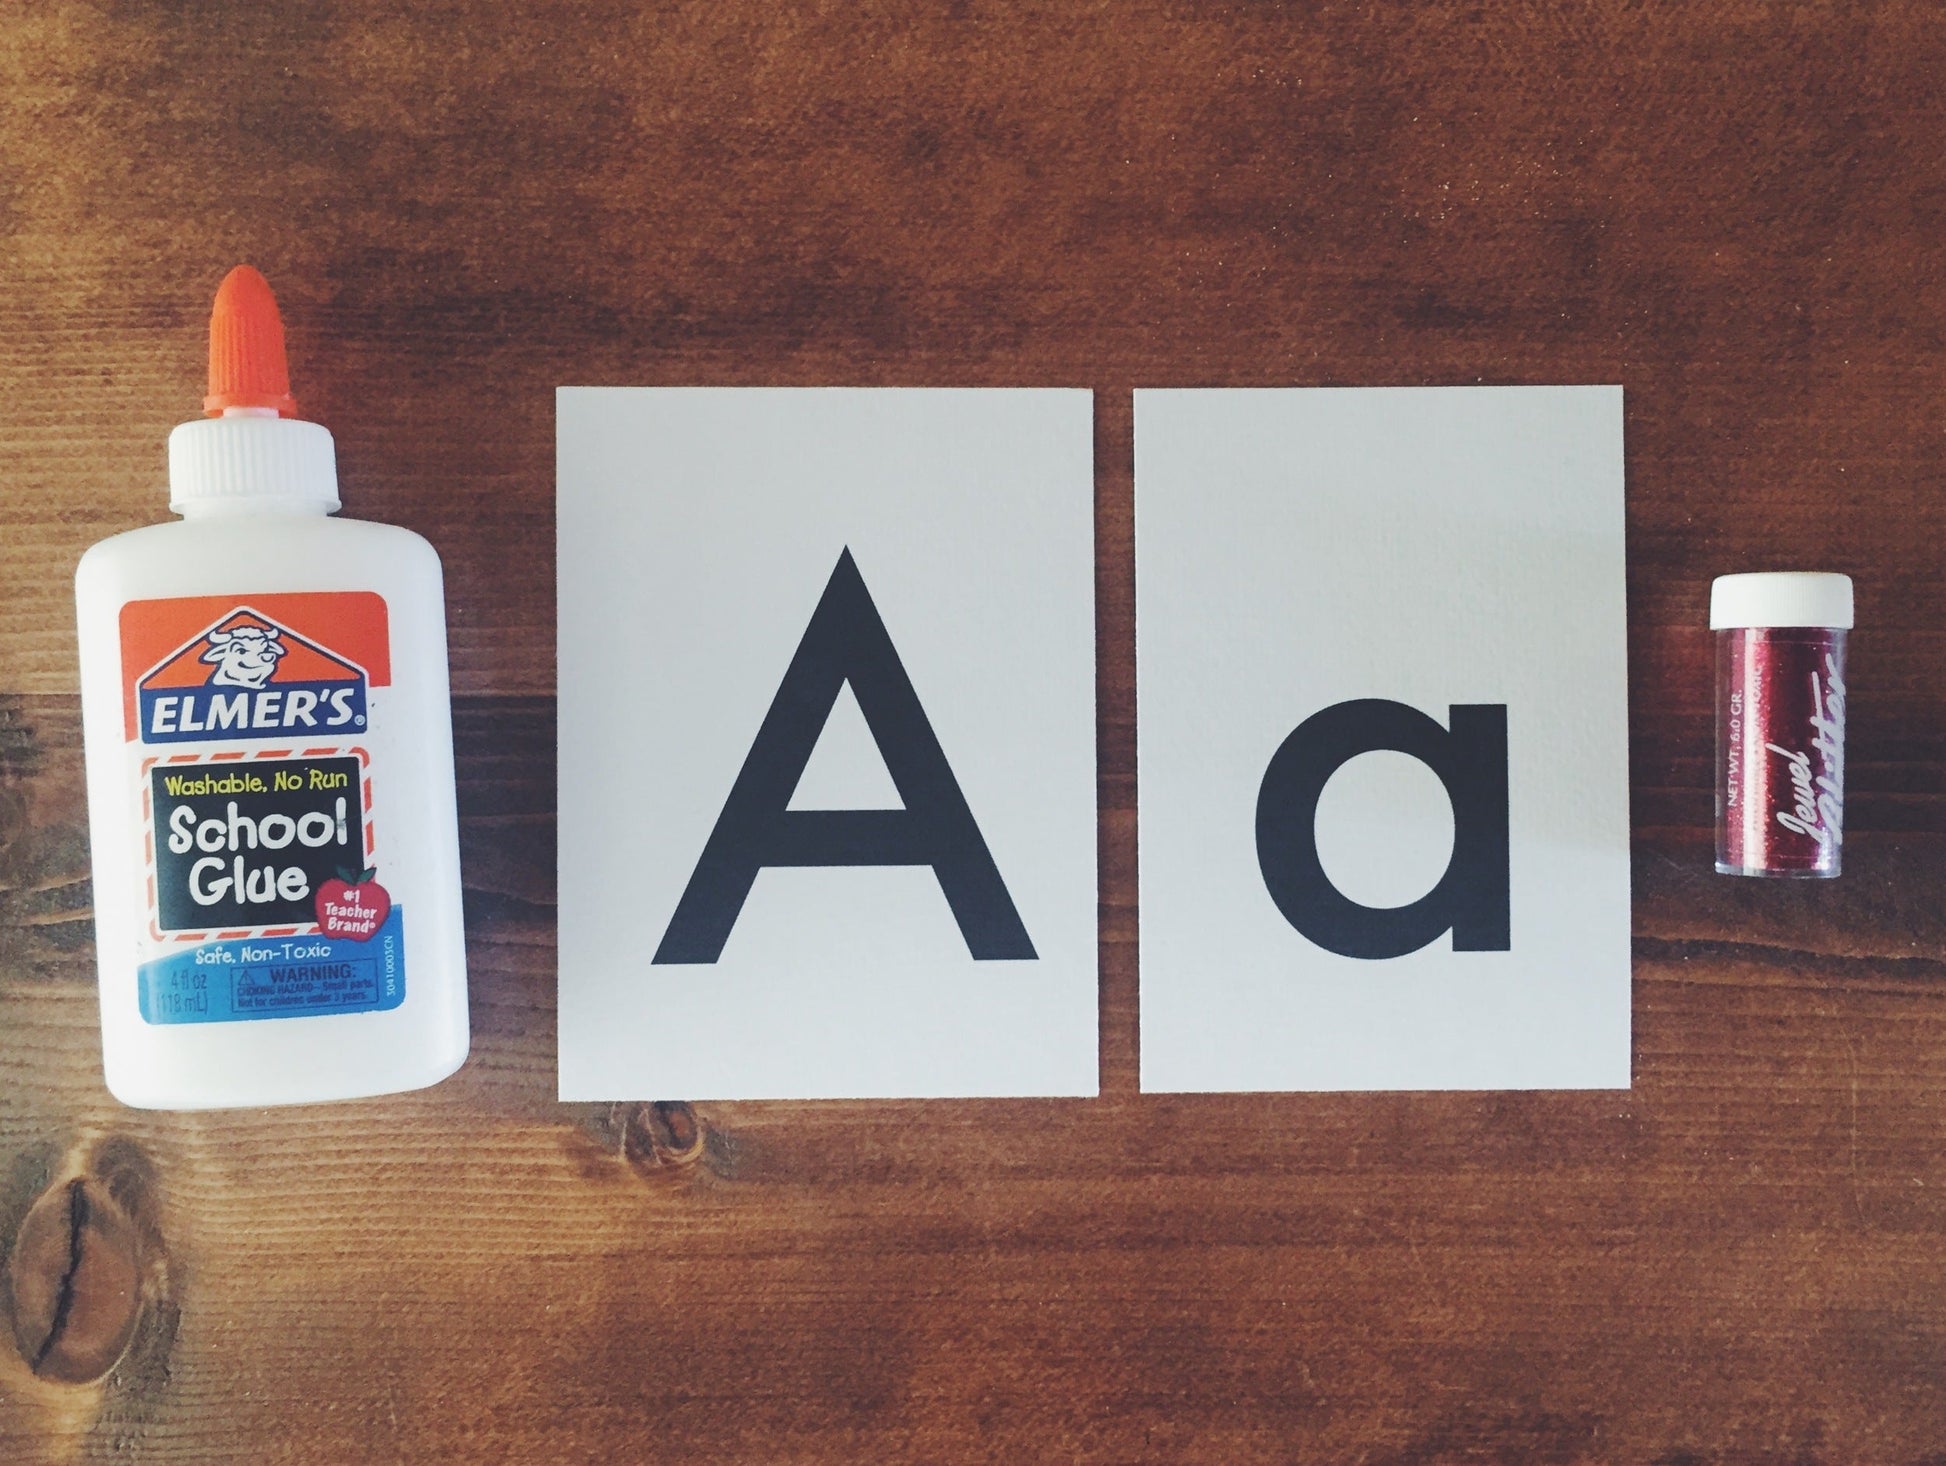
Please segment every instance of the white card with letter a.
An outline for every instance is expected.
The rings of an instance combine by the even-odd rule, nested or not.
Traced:
[[[1136,393],[1141,1087],[1154,1091],[1626,1088],[1630,1080],[1630,924],[1622,404],[1616,386],[1428,389],[1162,390]]]
[[[1077,390],[560,388],[557,397],[560,1097],[571,1100],[1093,1095],[1098,1084],[1092,398]]]

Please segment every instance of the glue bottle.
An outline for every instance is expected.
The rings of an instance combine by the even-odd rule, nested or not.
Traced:
[[[182,517],[96,543],[80,560],[76,582],[105,1082],[128,1106],[187,1109],[342,1100],[428,1086],[455,1071],[468,1053],[469,1032],[441,564],[427,541],[403,528],[328,517],[339,507],[333,439],[323,426],[300,419],[289,389],[282,323],[265,277],[241,265],[223,280],[212,312],[207,417],[179,425],[169,437],[170,507]]]

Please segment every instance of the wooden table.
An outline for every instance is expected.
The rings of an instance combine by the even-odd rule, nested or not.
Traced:
[[[0,15],[0,1229],[11,1305],[0,1339],[0,1457],[9,1462],[1161,1461],[1819,1463],[1946,1462],[1946,586],[1945,15],[1935,5],[1251,4],[646,5],[608,0],[196,4],[18,0]],[[551,558],[552,390],[558,383],[1075,384],[1098,392],[1103,1097],[1085,1102],[561,1106],[554,1096]],[[1626,384],[1636,904],[1635,1087],[1631,1093],[1138,1096],[1130,391],[1133,385],[1483,382]],[[126,1111],[101,1086],[68,575],[89,541],[163,516],[162,438],[199,405],[204,313],[221,273],[244,258],[270,273],[287,308],[300,401],[336,432],[348,509],[425,532],[449,567],[476,1045],[463,1073],[429,1093],[327,1108],[187,1116]],[[1711,875],[1706,583],[1717,572],[1791,565],[1858,576],[1848,874],[1832,885],[1742,882]]]

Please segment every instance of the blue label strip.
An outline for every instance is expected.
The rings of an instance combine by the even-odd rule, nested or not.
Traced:
[[[367,723],[366,686],[362,679],[270,684],[260,689],[239,689],[207,684],[175,688],[139,689],[140,740],[147,744],[212,740],[341,738],[361,735]]]
[[[139,1011],[146,1022],[157,1025],[238,1021],[389,1010],[401,1005],[405,994],[401,911],[396,905],[376,932],[364,942],[315,935],[214,941],[143,965],[138,969]]]

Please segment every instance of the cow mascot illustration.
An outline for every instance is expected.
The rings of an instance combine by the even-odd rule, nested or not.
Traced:
[[[279,659],[289,650],[281,643],[279,628],[245,625],[229,631],[215,630],[208,634],[210,645],[200,660],[217,665],[206,685],[260,689],[271,679]]]

